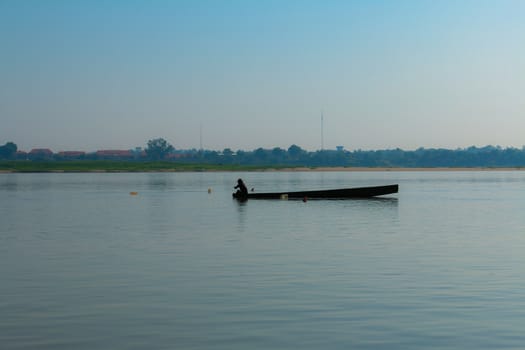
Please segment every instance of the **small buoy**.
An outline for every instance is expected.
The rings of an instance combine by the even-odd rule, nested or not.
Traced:
[[[306,195],[303,199],[303,203],[304,201],[306,203],[308,200],[307,196]]]
[[[212,189],[210,188],[208,188],[208,194],[211,194],[212,193]]]
[[[288,194],[282,194],[280,197],[281,200],[288,200]]]
[[[137,193],[139,192],[133,192],[135,191],[131,192],[130,191],[130,195],[134,196],[139,194]]]

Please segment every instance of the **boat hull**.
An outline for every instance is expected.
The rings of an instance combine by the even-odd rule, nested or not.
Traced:
[[[393,185],[379,186],[368,187],[323,190],[287,192],[263,193],[249,193],[246,197],[242,197],[233,192],[233,198],[244,200],[247,199],[343,199],[364,198],[368,198],[397,193],[398,191],[398,184]]]

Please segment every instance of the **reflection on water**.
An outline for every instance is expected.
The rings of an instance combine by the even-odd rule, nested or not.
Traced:
[[[168,173],[147,173],[148,185],[149,190],[158,190],[163,191],[161,190],[175,189],[175,178]]]
[[[0,181],[0,191],[15,191],[19,188],[18,187],[17,175],[11,174],[0,174],[1,177],[2,175],[2,181]]]
[[[405,349],[520,348],[525,341],[523,334],[525,287],[525,221],[524,210],[525,174],[521,172],[481,173],[395,173],[304,173],[26,174],[1,174],[0,181],[0,344],[7,349],[44,348],[77,348],[286,349]],[[239,176],[259,192],[370,186],[400,183],[400,194],[374,199],[344,200],[250,200],[238,203],[230,194]]]

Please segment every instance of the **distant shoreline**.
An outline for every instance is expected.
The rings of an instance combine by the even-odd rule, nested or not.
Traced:
[[[329,172],[333,171],[348,172],[410,172],[433,171],[437,172],[462,171],[525,171],[525,167],[456,167],[417,167],[413,168],[405,167],[329,167],[307,168],[299,167],[301,168],[284,168],[275,171],[287,171],[291,172],[310,171]]]
[[[154,167],[141,169],[140,167],[131,169],[105,168],[82,169],[52,168],[47,169],[37,168],[33,169],[29,167],[21,169],[0,169],[0,174],[35,173],[166,173],[189,172],[462,172],[501,171],[525,171],[525,167],[424,167],[409,168],[403,167],[281,167],[268,167],[241,166],[235,167],[210,165],[205,167],[199,166],[190,166],[166,168],[156,168]]]

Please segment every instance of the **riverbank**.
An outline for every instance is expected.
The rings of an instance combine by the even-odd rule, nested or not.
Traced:
[[[0,161],[0,173],[107,173],[130,172],[231,172],[268,171],[306,172],[311,171],[338,172],[375,172],[398,171],[515,171],[524,171],[525,167],[456,167],[399,168],[397,167],[331,167],[273,166],[204,164],[194,164],[167,162],[140,162],[118,161],[93,161],[88,160],[84,161],[59,162],[59,161],[38,162],[24,161]]]
[[[344,171],[353,172],[386,172],[390,171],[395,172],[404,172],[427,171],[433,171],[437,172],[442,171],[444,172],[449,171],[525,171],[525,167],[424,167],[382,167],[319,167],[313,168],[298,167],[294,168],[283,168],[276,171],[287,171],[294,172],[305,171],[346,172]]]
[[[193,172],[216,171],[251,171],[258,170],[262,167],[248,166],[226,165],[196,164],[192,164],[168,162],[142,162],[122,161],[86,160],[84,161],[0,161],[0,173],[91,173],[146,172]]]

